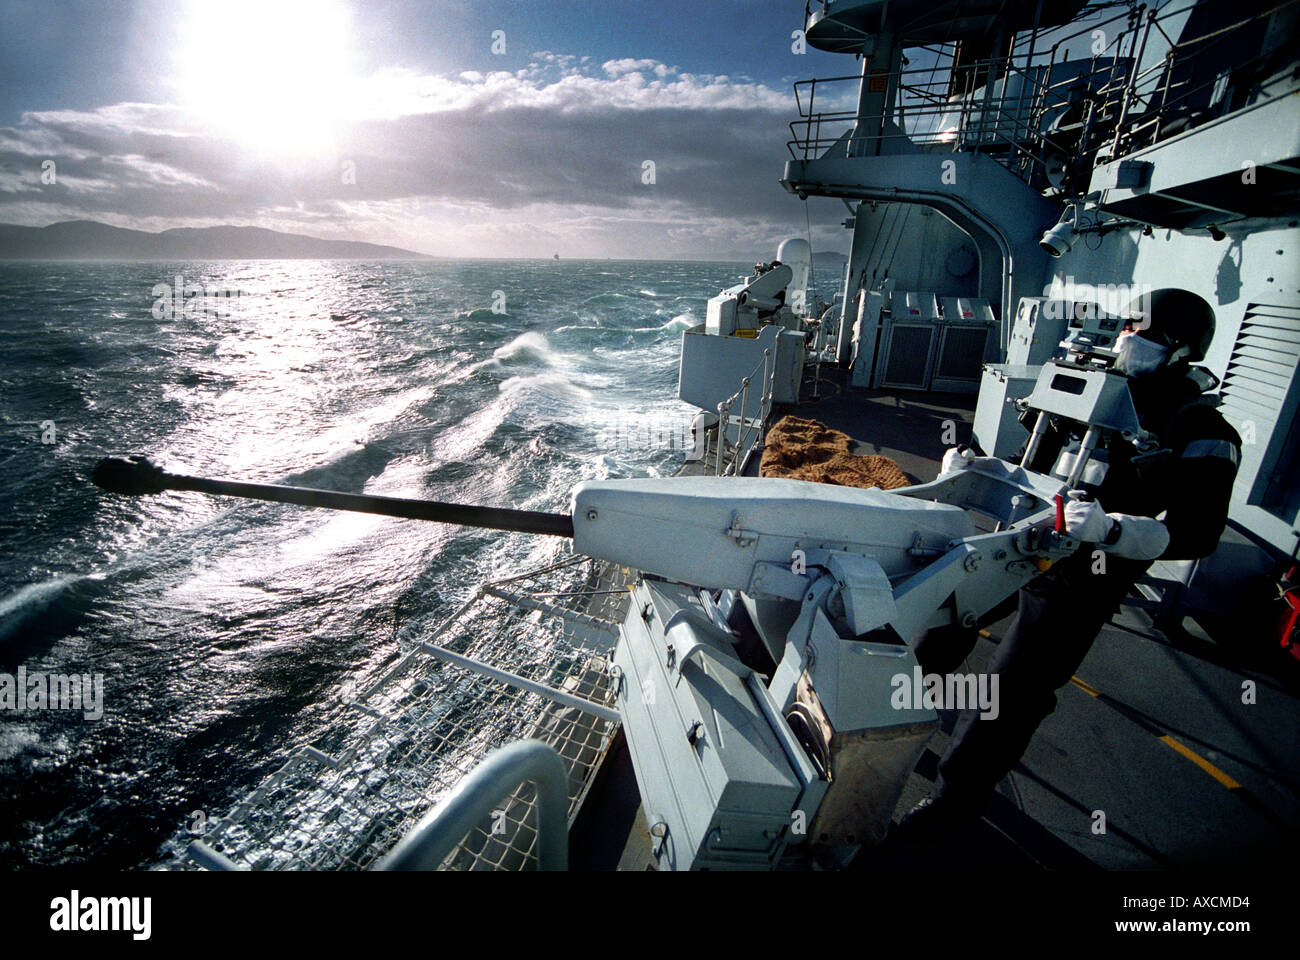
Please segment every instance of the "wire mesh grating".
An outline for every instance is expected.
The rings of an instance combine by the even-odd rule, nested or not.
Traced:
[[[609,657],[628,598],[632,572],[583,558],[575,558],[482,587],[426,639],[405,645],[395,661],[347,704],[351,723],[331,754],[306,745],[293,749],[286,762],[224,817],[210,823],[201,841],[242,868],[258,870],[342,870],[370,868],[494,749],[521,739],[539,739],[555,748],[569,771],[569,818],[576,813],[618,724],[579,707],[566,705],[436,657],[427,648],[430,644],[607,707],[613,707]],[[532,783],[524,783],[460,843],[443,864],[444,868],[466,870],[530,869],[536,866],[536,816]],[[191,855],[182,866],[197,866]]]

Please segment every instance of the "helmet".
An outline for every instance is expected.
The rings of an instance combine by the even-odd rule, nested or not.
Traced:
[[[1213,310],[1203,298],[1187,290],[1176,288],[1164,288],[1135,299],[1130,305],[1130,315],[1151,333],[1164,340],[1170,349],[1167,362],[1183,361],[1194,363],[1203,360],[1213,339],[1215,328],[1215,318]]]

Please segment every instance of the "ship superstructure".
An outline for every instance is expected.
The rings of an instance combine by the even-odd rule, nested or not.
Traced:
[[[802,82],[782,184],[800,196],[839,197],[851,206],[852,248],[843,285],[838,359],[852,367],[855,385],[919,390],[980,389],[974,443],[988,453],[1012,453],[1027,437],[1005,401],[1026,395],[1041,362],[1060,353],[1060,341],[1092,311],[1123,320],[1138,315],[1158,290],[1185,290],[1199,298],[1215,325],[1202,365],[1218,382],[1209,390],[1245,441],[1231,513],[1234,529],[1215,558],[1162,571],[1186,602],[1221,611],[1236,585],[1298,549],[1300,488],[1297,483],[1300,334],[1300,129],[1296,37],[1300,4],[1203,2],[1162,4],[1015,2],[888,3],[834,0],[811,4],[804,24],[809,45],[861,58],[857,75]]]

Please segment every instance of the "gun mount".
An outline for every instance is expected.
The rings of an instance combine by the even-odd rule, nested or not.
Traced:
[[[692,477],[585,482],[573,489],[570,515],[429,502],[190,477],[161,470],[142,458],[111,459],[96,466],[93,481],[116,493],[145,494],[178,489],[569,537],[575,552],[640,571],[611,661],[612,682],[659,864],[664,868],[774,867],[785,861],[830,858],[883,839],[903,785],[938,722],[931,706],[893,696],[899,678],[920,674],[909,640],[926,629],[955,623],[973,629],[984,615],[1079,545],[1061,530],[1059,505],[1069,483],[995,458],[982,458],[927,483],[887,492],[780,479]],[[1075,415],[1095,431],[1138,429],[1123,376],[1104,369],[1071,368],[1075,382],[1061,384],[1062,371],[1049,363],[1029,403],[1055,415]],[[742,647],[740,630],[746,615],[766,655]],[[534,683],[527,689],[572,705],[572,695]]]

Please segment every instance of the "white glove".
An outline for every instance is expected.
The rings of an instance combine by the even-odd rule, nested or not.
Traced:
[[[1096,501],[1069,500],[1064,506],[1065,532],[1071,537],[1082,542],[1099,544],[1106,539],[1112,529],[1114,521]]]
[[[962,450],[955,447],[947,449],[941,461],[940,475],[963,469],[975,461],[974,455],[967,450]]]
[[[941,465],[940,475],[963,469],[977,464],[999,462],[999,458],[982,456],[977,456],[967,448],[962,449],[950,448],[945,453]]]
[[[1117,541],[1112,545],[1102,547],[1106,552],[1116,556],[1139,560],[1153,560],[1161,556],[1168,547],[1170,537],[1167,529],[1163,523],[1158,520],[1147,517],[1115,514],[1110,517],[1120,525],[1120,533]]]
[[[1164,524],[1152,518],[1119,514],[1107,514],[1096,501],[1069,500],[1064,507],[1065,532],[1075,540],[1099,545],[1102,550],[1114,556],[1139,560],[1152,560],[1161,556],[1168,547],[1169,533]],[[1111,545],[1105,542],[1115,534],[1118,523],[1118,538]]]

